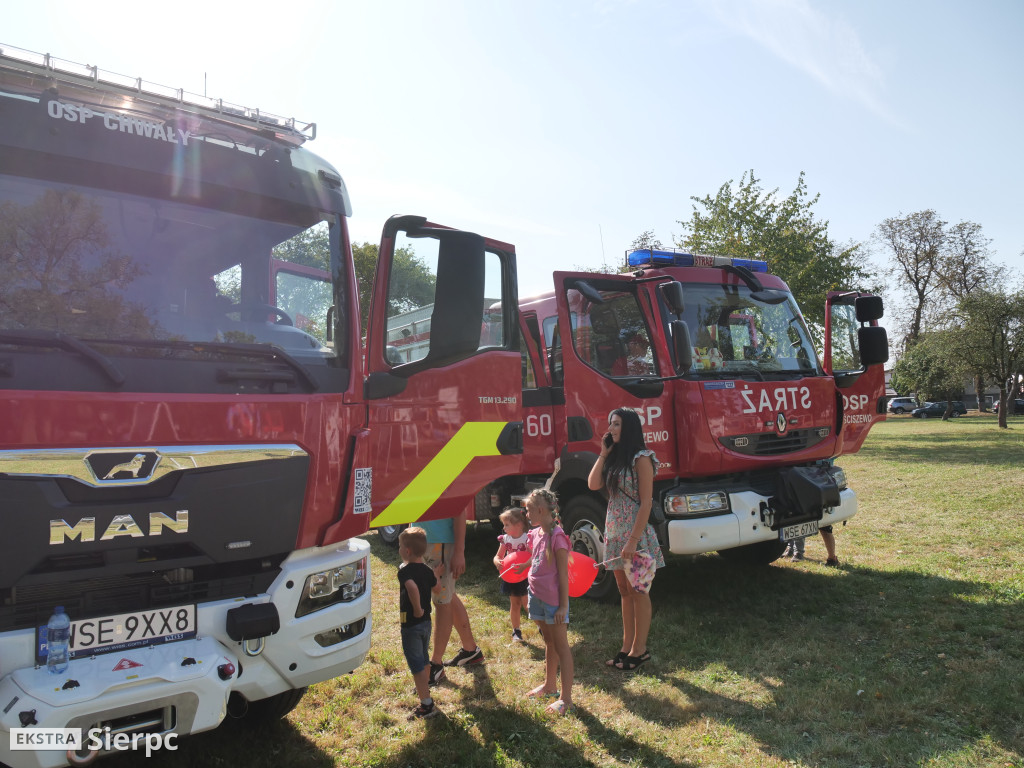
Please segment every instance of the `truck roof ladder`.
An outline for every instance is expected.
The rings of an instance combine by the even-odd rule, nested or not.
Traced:
[[[92,91],[132,97],[167,109],[183,111],[251,130],[269,131],[285,142],[296,145],[316,137],[316,124],[299,121],[197,94],[152,83],[99,69],[93,65],[84,65],[6,45],[0,44],[0,67],[69,84]]]

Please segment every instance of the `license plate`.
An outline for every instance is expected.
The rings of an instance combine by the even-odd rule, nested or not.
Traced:
[[[802,523],[784,527],[780,529],[780,540],[783,542],[788,542],[799,538],[816,535],[819,529],[819,521],[810,521]]]
[[[192,605],[141,611],[105,617],[72,621],[70,628],[69,657],[73,659],[127,650],[135,648],[190,639],[196,637],[196,606]],[[39,629],[39,657],[44,663],[46,656],[46,627],[42,625]]]

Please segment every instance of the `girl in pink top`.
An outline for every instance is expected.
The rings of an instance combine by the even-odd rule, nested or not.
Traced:
[[[536,621],[545,642],[545,657],[546,671],[545,682],[528,693],[529,698],[555,698],[547,708],[549,712],[561,715],[571,711],[574,664],[567,634],[569,613],[568,576],[569,538],[556,523],[557,500],[554,494],[545,489],[536,489],[526,500],[527,515],[533,527],[528,534],[532,558],[528,577],[529,591],[528,609],[530,618]],[[557,687],[559,668],[561,680],[561,697]]]

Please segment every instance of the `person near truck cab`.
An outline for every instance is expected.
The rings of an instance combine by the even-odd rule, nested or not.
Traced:
[[[433,717],[438,711],[429,692],[429,646],[431,630],[431,593],[440,589],[436,572],[431,570],[422,560],[427,548],[426,534],[422,528],[411,527],[402,531],[399,537],[399,553],[403,564],[399,567],[398,578],[400,589],[400,629],[403,652],[414,680],[419,703],[409,716],[410,720]]]
[[[645,553],[654,559],[656,568],[664,567],[665,562],[655,530],[648,522],[653,501],[653,482],[658,465],[654,452],[646,448],[641,420],[636,411],[628,408],[618,408],[609,416],[609,427],[601,442],[601,451],[588,477],[588,486],[594,491],[606,488],[609,496],[605,525],[605,559],[613,573],[620,593],[623,629],[622,649],[605,665],[622,670],[634,670],[651,658],[647,645],[652,612],[649,594],[638,590],[631,583],[626,569],[637,552]]]
[[[433,597],[436,618],[434,630],[434,647],[430,662],[429,684],[436,685],[446,678],[444,666],[464,666],[478,664],[484,661],[483,652],[476,643],[465,607],[456,592],[456,581],[465,572],[465,558],[464,551],[466,524],[466,511],[456,517],[429,521],[421,521],[417,524],[426,531],[428,547],[423,559],[432,570],[443,564],[442,574],[439,580],[441,588]],[[462,644],[458,653],[447,662],[442,661],[454,626]]]

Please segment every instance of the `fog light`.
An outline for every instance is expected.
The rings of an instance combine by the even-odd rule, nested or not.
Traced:
[[[843,469],[837,466],[829,467],[829,473],[836,483],[840,491],[847,489],[848,485],[847,478]]]

